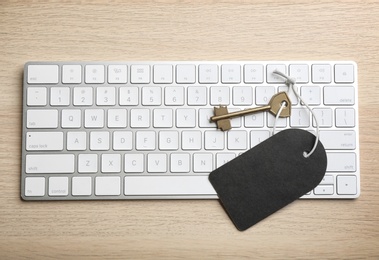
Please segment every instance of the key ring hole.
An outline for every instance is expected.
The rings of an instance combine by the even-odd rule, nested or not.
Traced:
[[[287,107],[288,106],[288,102],[286,101],[282,101],[281,105],[285,107]]]

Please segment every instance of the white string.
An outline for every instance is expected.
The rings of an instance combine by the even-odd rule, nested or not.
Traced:
[[[283,109],[285,108],[287,104],[284,102],[282,102],[281,107],[279,109],[278,113],[276,115],[273,127],[273,130],[272,135],[274,135],[275,134],[277,122]]]
[[[314,145],[312,149],[309,153],[305,152],[305,150],[303,154],[305,158],[307,158],[313,154],[317,146],[319,139],[319,126],[318,121],[316,116],[312,110],[308,105],[301,97],[298,93],[296,89],[296,80],[293,78],[291,78],[283,73],[277,70],[276,69],[273,73],[278,75],[286,79],[286,83],[289,87],[289,89],[287,92],[291,90],[293,91],[295,95],[301,103],[303,105],[309,110],[312,115],[313,119],[315,120],[316,128],[316,139]],[[278,112],[276,116],[274,124],[273,133],[275,133],[276,124],[281,112],[285,105],[285,104],[282,103],[281,107]]]

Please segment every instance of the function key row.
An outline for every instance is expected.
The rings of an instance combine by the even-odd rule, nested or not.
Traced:
[[[330,64],[314,64],[310,66],[307,64],[291,64],[288,66],[284,64],[269,64],[265,66],[262,64],[224,64],[220,65],[214,64],[202,64],[198,65],[190,64],[181,64],[175,65],[167,64],[143,65],[145,64],[125,65],[121,64],[107,65],[90,64],[92,65],[61,65],[61,82],[64,84],[82,84],[84,75],[84,83],[89,84],[124,84],[128,83],[135,84],[193,84],[197,83],[204,84],[237,84],[244,83],[249,84],[254,83],[258,84],[263,83],[283,83],[284,79],[271,73],[276,70],[286,73],[295,78],[298,83],[332,83],[333,79],[335,83],[354,83],[354,64],[337,64],[333,66]],[[28,65],[27,74],[27,80],[28,84],[57,84],[60,82],[59,77],[59,65],[35,65]]]

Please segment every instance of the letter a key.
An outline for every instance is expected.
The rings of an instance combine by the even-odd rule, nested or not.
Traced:
[[[226,106],[214,107],[214,116],[209,119],[213,122],[216,122],[217,128],[223,130],[221,131],[226,131],[231,129],[230,119],[236,117],[242,116],[253,113],[267,111],[271,113],[276,116],[280,109],[283,102],[285,105],[281,112],[279,117],[283,118],[284,117],[289,117],[291,113],[291,103],[288,96],[285,92],[280,92],[274,95],[273,95],[271,99],[267,105],[259,107],[246,109],[244,110],[229,113]]]

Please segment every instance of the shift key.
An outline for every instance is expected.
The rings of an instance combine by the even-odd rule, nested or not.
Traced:
[[[25,164],[26,173],[74,173],[74,154],[27,154],[26,157],[26,166]]]

